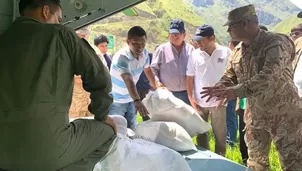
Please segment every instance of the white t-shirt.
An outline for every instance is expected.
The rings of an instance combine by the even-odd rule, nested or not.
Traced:
[[[199,106],[204,107],[213,107],[218,105],[218,102],[213,99],[212,99],[208,102],[206,102],[206,101],[208,97],[206,97],[202,99],[201,98],[200,92],[203,91],[203,87],[213,86],[220,80],[223,75],[225,71],[229,56],[230,56],[231,52],[231,50],[227,47],[221,46],[217,44],[216,43],[216,48],[213,52],[211,56],[209,56],[206,52],[202,51],[198,48],[193,51],[191,56],[188,61],[186,76],[194,76],[194,87],[193,96],[197,101]]]
[[[298,89],[299,96],[302,97],[302,59],[301,61],[302,56],[300,56],[299,59],[299,61],[298,61],[294,75],[294,82],[296,86]]]

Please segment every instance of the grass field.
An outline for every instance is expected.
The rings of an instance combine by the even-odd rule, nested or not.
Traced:
[[[238,143],[234,146],[236,147],[232,147],[228,146],[226,152],[226,158],[230,159],[231,160],[240,164],[243,164],[241,158],[241,154],[239,149],[239,145]],[[272,144],[269,157],[270,157],[270,171],[282,171],[278,158],[278,155],[276,149],[273,144]],[[213,151],[214,151],[215,141],[214,142],[214,137],[212,131],[209,131],[210,145],[210,150]],[[138,122],[140,122],[142,121],[141,117],[138,117]],[[196,145],[196,141],[194,137],[193,140]]]

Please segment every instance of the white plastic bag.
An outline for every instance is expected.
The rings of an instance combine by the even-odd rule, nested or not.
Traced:
[[[211,128],[210,124],[204,121],[196,111],[190,106],[181,100],[174,96],[171,92],[166,89],[159,88],[155,91],[150,91],[146,96],[143,101],[143,103],[147,109],[150,114],[152,121],[162,121],[175,122],[184,128],[189,134],[192,137],[198,134],[202,134],[210,130]]]
[[[166,122],[152,121],[148,120],[150,121],[143,122],[137,125],[134,138],[139,138],[147,140],[168,147],[172,149],[180,152],[183,151],[196,150],[197,152],[197,149],[192,140],[189,134],[181,126],[174,122]]]
[[[179,153],[168,148],[145,140],[140,139],[136,139],[132,140],[129,138],[120,134],[118,134],[117,138],[109,152],[103,160],[97,163],[93,171],[191,171],[190,167],[186,161]]]

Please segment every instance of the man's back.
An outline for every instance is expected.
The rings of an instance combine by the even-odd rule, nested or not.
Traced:
[[[0,135],[1,139],[0,150],[0,168],[21,168],[24,170],[40,170],[37,168],[42,167],[46,170],[53,170],[67,165],[66,160],[64,161],[64,156],[82,149],[73,149],[74,142],[79,136],[73,125],[69,125],[68,112],[71,101],[74,74],[82,75],[85,91],[93,91],[92,104],[89,108],[101,122],[107,115],[112,99],[109,95],[111,89],[109,73],[105,72],[105,68],[101,66],[100,62],[93,50],[88,48],[77,36],[65,27],[60,25],[43,24],[32,19],[23,17],[17,19],[11,28],[10,28],[0,36],[0,50],[2,54],[2,61],[0,64],[0,77],[1,81],[0,88]],[[85,134],[84,128],[82,129],[83,136]],[[79,139],[77,143],[82,143]]]
[[[1,117],[0,132],[1,140],[7,146],[0,146],[0,152],[5,150],[1,148],[5,148],[12,153],[6,155],[0,154],[0,160],[3,161],[4,157],[9,158],[13,156],[18,165],[18,157],[14,155],[20,150],[20,156],[32,154],[33,159],[44,150],[51,155],[56,140],[54,139],[55,133],[61,130],[54,130],[67,123],[69,119],[65,116],[68,111],[71,99],[73,74],[67,52],[59,49],[62,46],[57,46],[59,41],[56,29],[60,29],[60,27],[40,23],[31,19],[20,18],[9,29],[0,36],[0,50],[2,54],[2,61],[0,64],[0,79],[2,80],[0,86],[0,119]],[[25,149],[29,144],[33,144],[37,147],[34,149]],[[56,52],[66,53],[66,54],[59,54]],[[67,58],[61,58],[65,55]],[[19,146],[24,145],[24,147]]]

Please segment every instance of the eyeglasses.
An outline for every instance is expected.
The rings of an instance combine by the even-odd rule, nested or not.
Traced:
[[[297,35],[301,34],[301,30],[297,30],[299,31],[294,31],[290,33],[290,36],[299,36]]]

